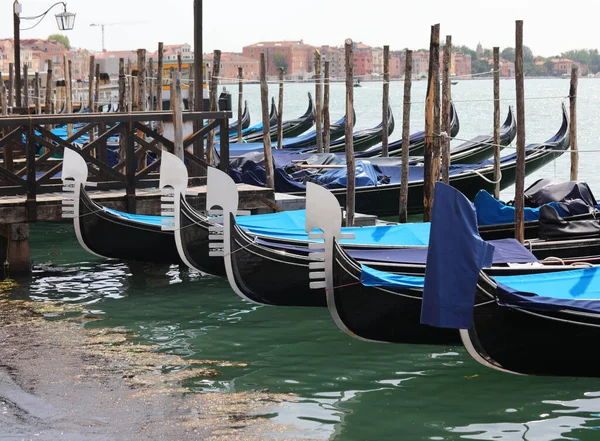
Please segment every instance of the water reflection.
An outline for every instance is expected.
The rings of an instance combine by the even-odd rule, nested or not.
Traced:
[[[446,428],[450,433],[465,433],[460,437],[463,439],[513,441],[553,441],[559,439],[566,439],[579,440],[583,431],[599,430],[600,427],[589,426],[591,424],[600,421],[599,415],[600,407],[600,398],[582,398],[566,401],[543,400],[543,404],[565,407],[569,409],[551,409],[546,413],[541,413],[538,418],[526,422],[516,423],[505,422],[482,424],[470,424],[466,426]],[[600,392],[584,394],[592,397],[600,396]],[[517,409],[506,409],[507,414],[517,413]],[[566,413],[579,413],[582,415],[558,415]],[[596,435],[591,435],[590,439],[597,439]],[[506,419],[512,419],[509,414]]]

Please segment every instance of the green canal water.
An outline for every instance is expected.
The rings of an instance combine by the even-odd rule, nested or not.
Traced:
[[[600,379],[520,377],[490,371],[471,360],[462,347],[396,345],[364,343],[347,336],[337,329],[325,308],[278,308],[252,305],[238,298],[223,279],[201,276],[186,269],[131,266],[121,261],[107,261],[91,256],[80,248],[69,224],[33,224],[31,234],[31,244],[36,264],[34,275],[13,294],[39,301],[60,301],[81,305],[104,318],[100,326],[124,327],[138,334],[141,342],[157,345],[164,351],[188,358],[230,361],[245,365],[219,368],[221,375],[210,379],[189,380],[186,385],[195,393],[213,392],[266,391],[290,395],[289,403],[267,414],[275,422],[295,428],[282,439],[315,439],[353,441],[408,440],[514,440],[547,441],[561,439],[598,441],[600,425]]]
[[[31,245],[36,266],[32,279],[24,282],[14,295],[41,301],[60,301],[82,305],[104,318],[101,326],[123,326],[138,334],[141,342],[160,346],[164,351],[192,359],[223,360],[247,365],[220,368],[220,376],[187,381],[193,393],[254,391],[290,394],[289,403],[267,415],[277,423],[296,428],[282,439],[316,439],[346,441],[419,440],[456,440],[549,441],[562,439],[596,441],[600,436],[600,379],[520,377],[494,372],[475,363],[461,347],[368,344],[349,337],[338,330],[325,309],[259,307],[240,300],[223,279],[202,276],[179,267],[154,268],[95,258],[81,249],[69,224],[32,224]],[[560,126],[560,105],[568,94],[568,80],[526,80],[527,142],[540,142],[552,136]],[[492,131],[492,84],[490,80],[462,81],[452,90],[461,123],[460,138],[465,139]],[[579,147],[585,150],[598,149],[600,80],[582,79],[579,84]],[[365,83],[355,90],[357,129],[371,127],[381,122],[381,83]],[[284,120],[302,115],[306,107],[306,92],[315,90],[312,84],[286,84]],[[600,193],[597,152],[581,153],[579,176]],[[527,179],[527,185],[540,177],[569,179],[569,155],[565,155]],[[414,82],[412,124],[413,131],[422,130],[426,82]],[[393,82],[390,89],[397,127],[390,140],[400,138],[402,82]],[[344,110],[344,85],[332,84],[331,120],[339,118]],[[259,86],[249,84],[245,89],[254,125],[259,119]],[[514,102],[514,81],[501,81],[503,116]],[[502,197],[511,200],[513,189],[506,189]]]

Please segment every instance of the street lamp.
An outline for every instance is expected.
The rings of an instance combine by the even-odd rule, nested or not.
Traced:
[[[58,2],[49,7],[46,11],[39,15],[32,17],[20,17],[22,7],[18,0],[14,0],[13,6],[14,24],[14,48],[15,70],[16,107],[21,107],[22,103],[21,98],[21,68],[20,45],[20,23],[21,19],[26,20],[39,20],[34,25],[26,29],[27,30],[34,28],[42,21],[51,9],[58,5],[63,5],[63,12],[59,13],[55,15],[59,31],[73,30],[76,14],[67,11],[67,6],[65,2]]]

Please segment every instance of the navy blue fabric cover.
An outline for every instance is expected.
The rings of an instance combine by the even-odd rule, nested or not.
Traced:
[[[461,329],[469,329],[472,325],[472,319],[477,282],[480,270],[492,265],[494,246],[482,240],[478,233],[476,212],[472,203],[459,191],[438,181],[435,187],[429,250],[427,258],[421,315],[421,323],[437,327]]]
[[[426,264],[428,251],[427,247],[412,248],[372,249],[372,248],[346,250],[347,254],[356,260],[367,261],[397,263]],[[501,239],[497,240],[487,241],[494,246],[494,251],[492,264],[521,263],[528,263],[537,262],[538,260],[531,252],[524,247],[516,239]]]

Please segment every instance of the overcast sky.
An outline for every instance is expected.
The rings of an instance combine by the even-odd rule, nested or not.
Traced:
[[[440,22],[442,39],[450,33],[455,44],[464,44],[474,48],[480,40],[485,48],[514,46],[514,22],[519,19],[524,20],[524,42],[536,55],[549,56],[574,48],[599,48],[600,42],[596,36],[597,0],[577,0],[569,2],[553,0],[505,0],[494,2],[487,0],[419,0],[413,1],[303,0],[299,1],[271,0],[204,0],[204,50],[240,51],[244,45],[267,40],[300,40],[315,45],[341,45],[347,37],[375,46],[389,44],[392,50],[408,47],[414,49],[428,47],[430,25]],[[89,27],[93,23],[105,23],[105,38],[107,51],[144,48],[154,51],[159,40],[169,44],[188,42],[193,45],[193,0],[68,0],[68,11],[77,13],[74,31],[66,32],[73,46],[101,50],[101,27]],[[22,32],[22,38],[45,37],[58,31],[54,15],[62,9],[57,5],[36,28]],[[9,38],[13,36],[12,0],[0,0],[0,38]],[[21,0],[23,9],[22,16],[35,16],[45,11],[55,1]],[[25,28],[36,22],[23,21],[21,27]]]

